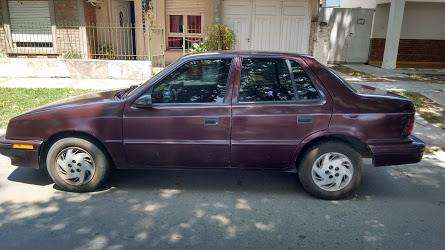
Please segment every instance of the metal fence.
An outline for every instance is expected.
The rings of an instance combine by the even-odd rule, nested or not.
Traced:
[[[7,51],[8,53],[17,54],[55,54],[54,47],[55,42],[53,35],[53,30],[52,26],[48,23],[23,22],[19,23],[13,23],[8,26],[7,24],[5,32],[6,33],[5,40]]]
[[[95,59],[108,59],[131,60],[148,60],[148,54],[137,51],[136,42],[136,33],[144,34],[144,31],[142,27],[125,26],[114,27],[99,25],[88,25],[85,27],[88,40],[89,55]]]
[[[130,25],[116,26],[89,24],[83,26],[67,24],[51,26],[49,23],[22,23],[18,24],[12,24],[5,29],[6,37],[5,41],[8,54],[29,55],[52,54],[66,58],[77,58],[131,60],[147,60],[151,58],[163,57],[163,53],[160,52],[154,53],[155,50],[148,48],[147,33],[145,27],[135,27]],[[161,34],[160,37],[164,38],[164,33],[162,28],[148,33]]]

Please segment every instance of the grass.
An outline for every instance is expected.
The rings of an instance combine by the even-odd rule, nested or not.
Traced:
[[[32,89],[22,88],[0,88],[0,128],[6,128],[9,119],[22,113],[46,104],[62,99],[79,95],[93,91],[91,90],[87,90],[60,88],[55,89],[45,88]]]
[[[413,73],[409,73],[408,76],[411,80],[420,81],[428,83],[445,84],[445,75],[443,74],[427,74]]]
[[[445,129],[445,111],[443,107],[439,104],[421,94],[415,92],[401,91],[397,91],[396,93],[406,97],[412,100],[416,108],[416,112],[424,119],[428,122],[441,128]]]
[[[373,82],[371,81],[385,82],[393,80],[406,81],[419,81],[427,83],[445,84],[445,74],[434,74],[412,73],[403,73],[407,77],[386,77],[384,78],[371,75],[364,72],[358,71],[343,65],[332,65],[331,68],[344,74],[354,77],[358,78],[363,81],[368,81]]]

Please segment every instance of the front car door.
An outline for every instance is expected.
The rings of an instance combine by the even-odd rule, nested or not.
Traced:
[[[226,167],[229,163],[230,131],[230,104],[229,77],[232,58],[209,58],[205,59],[192,59],[179,64],[171,73],[154,83],[142,93],[141,98],[151,97],[152,107],[138,108],[132,103],[125,108],[123,121],[124,149],[127,162],[132,166],[212,167]]]
[[[246,56],[241,59],[241,69],[235,83],[232,107],[231,161],[231,167],[254,168],[287,168],[292,166],[297,146],[304,138],[313,133],[326,129],[329,125],[332,109],[330,98],[318,80],[310,71],[304,61],[299,58],[258,58]]]

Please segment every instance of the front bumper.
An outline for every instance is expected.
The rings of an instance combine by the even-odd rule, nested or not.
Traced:
[[[398,165],[416,163],[421,161],[425,147],[425,143],[416,137],[411,135],[407,140],[396,142],[390,142],[371,144],[370,147],[373,154],[373,162],[374,166],[379,166]]]
[[[43,141],[29,140],[7,140],[4,136],[0,138],[0,154],[7,156],[11,159],[11,164],[15,166],[31,167],[38,169],[39,167],[39,159],[38,155],[39,149]],[[32,149],[20,149],[12,147],[15,144],[20,144],[33,145]]]

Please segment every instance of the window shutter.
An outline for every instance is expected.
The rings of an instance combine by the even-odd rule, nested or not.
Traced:
[[[10,25],[12,37],[12,41],[15,43],[23,43],[27,44],[38,43],[52,43],[53,41],[51,26],[51,22],[48,1],[25,1],[9,0],[8,3],[10,18]]]

